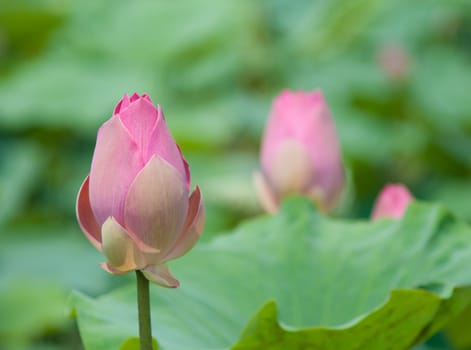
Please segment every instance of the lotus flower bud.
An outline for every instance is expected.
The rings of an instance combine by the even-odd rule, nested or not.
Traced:
[[[397,81],[404,80],[408,76],[410,68],[410,58],[408,53],[405,48],[398,45],[391,45],[385,47],[380,50],[378,55],[379,61],[380,66],[387,76],[392,80]]]
[[[394,218],[398,219],[403,216],[407,208],[409,203],[414,199],[410,192],[404,185],[400,184],[387,184],[381,191],[376,200],[371,216],[372,220],[376,220],[386,218]]]
[[[203,229],[205,215],[201,193],[197,186],[190,196],[190,177],[189,168],[167,126],[160,106],[155,107],[149,96],[135,94],[129,98],[126,94],[116,107],[112,117],[102,125],[98,132],[90,173],[83,183],[78,195],[76,209],[79,224],[86,236],[94,246],[104,254],[108,261],[101,266],[107,271],[113,274],[120,274],[140,269],[148,279],[158,284],[168,287],[176,287],[180,284],[171,274],[165,263],[184,254],[196,243]]]
[[[261,146],[261,172],[256,174],[255,179],[257,190],[262,206],[270,213],[276,212],[282,198],[292,194],[300,194],[311,198],[317,205],[320,210],[326,212],[331,210],[336,206],[344,185],[344,174],[338,137],[330,112],[322,93],[318,90],[312,92],[294,91],[285,90],[274,100],[270,116],[266,126]]]

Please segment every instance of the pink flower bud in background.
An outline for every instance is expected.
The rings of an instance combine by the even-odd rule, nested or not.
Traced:
[[[159,105],[155,107],[149,96],[135,94],[129,98],[126,94],[117,105],[111,118],[101,126],[98,132],[90,173],[82,185],[77,198],[77,217],[83,231],[92,244],[106,256],[107,262],[102,264],[104,269],[114,275],[140,269],[148,279],[158,284],[168,287],[178,287],[179,283],[170,273],[164,262],[182,256],[196,243],[203,229],[205,215],[201,193],[197,186],[190,196],[190,175],[188,166],[166,125],[162,110]]]
[[[317,205],[320,210],[326,212],[331,210],[336,206],[344,185],[344,175],[339,142],[334,123],[327,105],[321,91],[317,90],[312,92],[294,91],[284,90],[273,102],[271,114],[267,123],[261,146],[261,173],[257,173],[255,177],[256,186],[262,206],[270,213],[275,212],[283,198],[292,194],[300,194],[311,198]]]
[[[394,218],[398,219],[403,216],[407,208],[409,203],[414,199],[412,195],[409,191],[404,185],[400,184],[388,184],[382,189],[377,198],[374,207],[372,211],[371,219],[376,220],[386,218]]]
[[[408,77],[410,67],[410,58],[408,53],[404,47],[397,45],[391,45],[381,48],[378,54],[378,58],[380,66],[387,75],[391,80],[402,80]]]

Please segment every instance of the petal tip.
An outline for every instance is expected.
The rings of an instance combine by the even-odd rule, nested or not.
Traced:
[[[157,284],[163,287],[170,288],[178,288],[180,285],[179,281],[172,275],[166,265],[153,265],[141,270],[144,275],[148,280]]]
[[[103,269],[104,270],[109,273],[115,275],[121,275],[125,274],[130,271],[122,271],[114,267],[106,262],[103,262],[99,264]]]
[[[376,220],[386,218],[400,219],[405,213],[409,204],[414,198],[413,196],[406,186],[399,184],[386,184],[380,192],[375,202],[372,212],[371,219]]]

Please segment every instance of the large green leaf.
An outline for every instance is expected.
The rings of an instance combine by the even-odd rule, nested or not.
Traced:
[[[254,220],[242,226],[235,232],[198,246],[191,254],[172,264],[172,269],[183,285],[175,291],[152,287],[154,334],[162,349],[259,349],[404,349],[432,335],[452,316],[460,312],[470,302],[471,294],[465,287],[471,283],[471,228],[451,218],[442,208],[434,205],[412,204],[404,220],[375,222],[335,220],[318,215],[306,200],[296,199],[287,203],[278,215]],[[134,285],[96,299],[91,299],[77,293],[72,299],[77,312],[78,322],[86,350],[118,349],[122,343],[137,334]]]
[[[471,69],[469,63],[468,57],[458,51],[441,49],[442,50],[431,50],[421,57],[420,64],[417,68],[416,75],[412,85],[412,96],[416,101],[424,110],[428,119],[440,130],[451,131],[459,127],[470,127],[471,102],[467,93],[471,87]],[[431,84],[439,80],[441,84]]]

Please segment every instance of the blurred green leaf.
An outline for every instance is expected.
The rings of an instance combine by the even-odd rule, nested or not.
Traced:
[[[62,24],[65,16],[69,9],[68,2],[59,0],[17,0],[13,1],[7,0],[0,0],[0,73],[8,72],[11,68],[15,67],[22,60],[29,59],[40,54],[46,46],[51,36]]]
[[[446,29],[446,25],[452,25],[453,21],[462,10],[457,1],[450,1],[430,0],[411,2],[407,0],[400,0],[396,1],[388,1],[388,6],[387,11],[383,11],[380,16],[374,19],[371,30],[364,33],[365,39],[372,45],[378,48],[385,45],[398,44],[414,52],[420,50],[424,43],[442,29]]]
[[[411,205],[404,219],[400,221],[385,220],[376,222],[333,220],[317,214],[305,199],[295,199],[286,203],[278,215],[256,219],[243,225],[232,234],[223,236],[207,244],[200,244],[186,257],[174,262],[171,268],[183,285],[177,290],[152,289],[154,335],[164,349],[226,349],[232,346],[238,349],[301,349],[322,345],[322,349],[384,349],[386,345],[392,349],[404,349],[430,336],[471,302],[471,290],[458,286],[469,286],[471,278],[467,267],[471,264],[471,228],[451,218],[441,207],[417,203]],[[73,299],[85,348],[95,350],[117,348],[127,339],[137,334],[137,321],[134,285],[93,300],[76,292]]]
[[[4,285],[0,290],[0,314],[6,315],[0,319],[0,343],[7,344],[11,347],[20,345],[21,344],[26,345],[30,343],[32,339],[38,337],[47,332],[63,329],[67,325],[65,311],[65,301],[67,297],[67,292],[59,283],[49,279],[42,281],[32,281],[19,276],[18,279],[9,281],[8,285]]]
[[[298,14],[298,18],[290,23],[286,40],[286,46],[292,46],[296,55],[304,57],[317,58],[325,58],[342,51],[357,38],[359,34],[366,30],[373,19],[387,7],[388,1],[378,0],[354,0],[350,1],[338,0],[330,1],[320,0],[308,3]]]
[[[109,274],[105,273],[98,265],[104,258],[88,242],[78,228],[65,227],[60,230],[56,227],[49,228],[41,226],[41,228],[9,230],[3,234],[0,246],[0,286],[8,285],[10,280],[14,280],[22,277],[31,281],[43,281],[47,280],[56,282],[64,287],[78,289],[94,294],[101,292],[106,289],[109,284]]]
[[[435,50],[428,53],[422,57],[419,56],[414,68],[416,76],[413,82],[413,87],[412,95],[424,110],[430,121],[438,130],[453,130],[456,128],[471,128],[471,101],[469,97],[469,92],[471,89],[471,65],[468,57],[463,57],[457,52],[446,50]]]
[[[206,241],[223,232],[233,228],[240,221],[241,217],[246,217],[260,211],[253,183],[253,174],[259,168],[258,161],[253,155],[241,152],[234,152],[229,156],[225,153],[208,154],[204,152],[186,152],[182,147],[187,160],[191,164],[190,168],[192,176],[192,186],[198,185],[203,193],[206,211],[206,220],[204,232],[201,239]]]
[[[456,349],[462,350],[471,349],[471,336],[469,332],[469,325],[471,321],[471,304],[466,309],[451,321],[446,327],[446,333],[451,342]]]
[[[97,265],[102,259],[99,254],[76,229],[65,228],[59,231],[55,229],[48,230],[44,228],[40,230],[11,230],[2,234],[0,242],[0,314],[9,316],[0,318],[0,344],[5,346],[9,349],[25,349],[32,341],[48,334],[54,334],[68,330],[71,325],[67,313],[67,300],[70,289],[77,289],[93,294],[102,293],[110,288],[110,277]]]
[[[0,227],[17,213],[25,204],[32,188],[36,185],[38,178],[30,175],[39,173],[42,169],[43,164],[39,161],[41,152],[35,148],[33,144],[6,141],[0,143],[1,147],[0,156]]]
[[[180,104],[178,96],[187,91],[197,91],[199,100],[202,91],[219,92],[222,84],[233,90],[231,81],[245,72],[248,66],[259,65],[259,43],[251,34],[256,30],[258,8],[249,1],[235,1],[217,2],[205,0],[206,4],[214,9],[209,13],[205,4],[188,1],[173,3],[146,1],[138,4],[122,2],[114,3],[112,12],[105,1],[96,6],[78,6],[62,35],[58,35],[51,45],[49,52],[38,61],[20,68],[0,86],[0,115],[4,115],[0,121],[4,126],[23,127],[27,125],[66,126],[82,128],[97,128],[99,118],[107,118],[120,97],[126,92],[143,91],[158,97],[158,101],[170,100],[169,95]],[[134,23],[130,26],[123,26],[122,23]]]
[[[32,315],[16,303],[15,290],[24,284],[31,293],[38,292],[31,300],[44,305],[57,295],[75,287],[94,295],[127,278],[108,279],[96,266],[101,257],[83,241],[83,252],[76,252],[87,268],[70,260],[75,254],[75,239],[67,243],[69,235],[48,226],[64,224],[68,228],[74,219],[74,197],[89,168],[96,130],[111,114],[114,106],[124,93],[146,92],[163,107],[169,126],[191,164],[193,183],[202,186],[208,219],[202,240],[207,241],[258,211],[251,175],[258,168],[257,151],[272,99],[283,89],[323,89],[339,131],[345,161],[353,169],[347,203],[354,203],[344,215],[367,215],[377,190],[385,181],[403,181],[420,197],[442,201],[461,218],[470,220],[468,187],[471,164],[471,107],[470,103],[471,3],[467,0],[396,0],[307,0],[287,1],[213,0],[168,2],[147,0],[142,2],[46,0],[0,0],[0,224],[2,228],[0,254],[0,305],[4,297],[19,312],[12,325],[18,325],[17,332],[1,321],[0,347],[15,350],[57,350],[69,336],[65,319],[54,318],[58,309],[52,306],[49,314],[41,306],[31,308]],[[392,80],[381,65],[381,52],[388,47],[400,47],[407,57],[408,75],[401,81]],[[234,318],[241,331],[251,317],[268,301],[268,297]],[[51,329],[43,321],[49,319],[63,336],[52,345],[36,337]],[[441,343],[426,344],[433,349],[441,349]],[[69,256],[57,254],[59,249],[73,253]],[[233,332],[232,343],[241,334]],[[70,264],[79,272],[70,273]],[[23,227],[37,225],[32,231]],[[284,309],[277,298],[277,308]],[[35,328],[29,319],[38,321]]]
[[[189,152],[187,158],[191,165],[192,181],[195,185],[198,184],[207,198],[207,201],[214,202],[235,208],[245,208],[251,210],[257,207],[253,182],[253,173],[259,168],[258,161],[253,155],[240,152],[238,153],[233,152],[230,157],[224,154],[216,154],[209,156],[205,153]]]
[[[111,116],[114,106],[125,93],[131,93],[135,91],[148,91],[151,95],[154,90],[152,81],[143,73],[137,70],[112,64],[65,58],[60,56],[49,56],[43,60],[24,67],[0,85],[0,126],[9,129],[20,129],[33,126],[54,128],[61,127],[67,127],[78,132],[95,131],[101,123]]]
[[[449,208],[459,217],[466,220],[471,221],[471,209],[469,205],[469,200],[471,197],[471,183],[468,181],[455,181],[450,182],[442,181],[433,184],[430,189],[430,198],[440,201]]]

